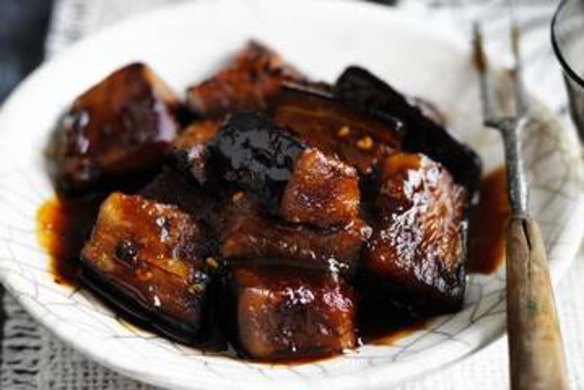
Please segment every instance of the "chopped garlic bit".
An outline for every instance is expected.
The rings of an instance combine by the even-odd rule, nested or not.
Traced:
[[[350,129],[348,126],[344,126],[340,128],[337,134],[338,137],[341,138],[347,137],[350,133]]]
[[[370,136],[366,136],[361,138],[357,141],[357,147],[362,150],[370,150],[373,146],[373,140]]]
[[[232,201],[233,203],[237,203],[243,198],[244,194],[242,191],[240,191],[236,193],[232,196]]]
[[[211,268],[215,269],[219,267],[219,263],[212,257],[209,257],[205,259],[207,265]]]

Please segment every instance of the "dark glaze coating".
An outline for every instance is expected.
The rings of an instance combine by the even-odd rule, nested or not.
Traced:
[[[241,355],[264,361],[289,361],[333,354],[376,338],[381,328],[393,330],[414,324],[429,313],[452,311],[460,307],[464,290],[465,214],[469,202],[464,187],[454,183],[447,169],[468,187],[475,167],[462,146],[396,92],[372,76],[349,70],[334,87],[301,80],[277,55],[253,43],[244,49],[230,66],[189,91],[190,115],[185,114],[173,93],[144,66],[137,63],[117,71],[75,101],[68,116],[63,119],[51,152],[58,168],[60,195],[89,195],[105,198],[90,237],[81,251],[82,282],[132,318],[179,341],[197,345],[204,340],[218,340],[221,348],[224,334]],[[96,211],[83,221],[64,219],[54,230],[43,228],[52,243],[70,225],[80,230],[74,237],[77,252]],[[135,181],[139,174],[151,181],[134,196],[115,192]],[[422,155],[402,153],[405,149],[418,148],[445,161],[446,168]],[[41,212],[38,219],[50,224],[51,212]],[[188,127],[179,132],[177,121]],[[426,136],[429,129],[442,135]],[[59,208],[59,212],[70,213],[73,209]],[[353,96],[346,88],[354,83]],[[279,88],[292,80],[297,84]]]
[[[220,127],[220,121],[205,120],[190,124],[173,142],[170,152],[170,157],[171,163],[181,170],[192,176],[200,185],[205,185],[208,179],[207,174],[208,145],[216,136]]]
[[[191,180],[190,177],[172,167],[165,166],[156,177],[139,191],[140,195],[155,202],[177,206],[183,211],[195,216],[199,222],[209,220],[215,200],[212,193],[210,194]]]
[[[236,55],[234,60],[212,77],[195,86],[190,87],[187,91],[187,101],[191,109],[197,113],[209,118],[220,118],[229,113],[237,111],[262,111],[267,108],[269,101],[278,90],[284,81],[298,81],[304,78],[289,65],[285,64],[282,58],[276,53],[255,42],[250,42]]]
[[[309,148],[302,153],[295,164],[293,175],[285,187],[280,206],[280,215],[289,222],[307,224],[324,228],[332,226],[344,226],[359,218],[360,202],[359,177],[355,169],[339,160],[335,155],[327,156],[315,148]]]
[[[424,328],[426,324],[431,316],[428,312],[404,303],[397,296],[389,295],[385,292],[372,290],[364,281],[358,281],[354,283],[357,294],[357,310],[358,336],[361,344],[392,345],[402,337],[416,330]]]
[[[79,282],[79,254],[85,242],[89,236],[98,214],[99,207],[104,197],[100,196],[93,195],[66,201],[55,198],[48,201],[37,211],[38,234],[39,240],[43,248],[47,249],[51,256],[51,265],[53,277],[56,283],[77,287]]]
[[[418,154],[396,153],[385,159],[381,169],[381,188],[376,202],[379,218],[362,260],[363,279],[371,281],[372,288],[386,291],[391,295],[403,295],[406,301],[412,301],[416,307],[431,308],[439,312],[448,312],[461,308],[464,291],[464,271],[466,226],[464,215],[467,202],[465,189],[453,182],[451,177],[444,167],[424,156]]]
[[[339,270],[345,272],[354,268],[359,258],[362,246],[366,241],[370,233],[370,229],[362,220],[358,219],[348,225],[332,230],[315,229],[299,225],[289,225],[281,223],[264,215],[261,207],[251,196],[238,192],[222,209],[220,216],[221,221],[217,230],[220,234],[220,252],[221,256],[236,262],[242,259],[250,259],[260,262],[274,261],[314,268]]]
[[[100,283],[93,283],[92,287],[102,290],[114,289],[120,296],[120,300],[130,300],[135,306],[140,308],[143,316],[155,322],[159,320],[164,328],[175,328],[177,332],[196,335],[203,320],[205,302],[210,278],[206,270],[207,266],[204,261],[205,249],[201,244],[207,239],[206,233],[193,216],[182,211],[176,206],[157,203],[136,195],[124,195],[120,193],[113,193],[102,203],[97,221],[90,238],[81,252],[81,260],[88,271],[99,277]]]
[[[177,125],[174,118],[174,113],[178,104],[178,99],[168,87],[145,65],[136,63],[118,70],[77,98],[68,111],[60,120],[49,153],[53,155],[56,164],[55,177],[58,189],[65,194],[76,194],[98,189],[102,186],[109,188],[116,187],[115,182],[122,176],[146,171],[155,167],[161,162],[164,153],[177,133]]]
[[[396,119],[403,123],[405,132],[403,143],[403,149],[412,152],[423,153],[442,164],[450,171],[456,182],[465,186],[470,196],[470,200],[474,199],[481,176],[481,162],[479,157],[472,149],[456,140],[439,124],[423,114],[419,107],[413,104],[403,95],[365,69],[353,66],[346,69],[336,82],[334,89],[335,96],[362,111],[377,117],[392,120]]]
[[[292,174],[297,158],[306,147],[295,138],[275,125],[269,118],[257,113],[238,113],[229,116],[223,124],[217,136],[210,146],[210,160],[211,168],[220,175],[222,179],[227,185],[251,191],[259,196],[267,204],[276,208],[285,187]]]
[[[400,124],[396,122],[381,121],[370,116],[364,115],[326,94],[312,90],[304,89],[300,86],[286,85],[274,100],[273,115],[275,122],[310,146],[316,147],[326,154],[336,154],[341,160],[354,167],[361,173],[368,174],[372,172],[374,165],[390,152],[398,148],[401,141]]]
[[[467,270],[471,272],[487,274],[495,272],[505,258],[505,232],[511,213],[507,192],[507,182],[505,166],[501,166],[486,175],[483,179],[480,186],[480,202],[471,212],[471,220],[476,222],[470,225],[469,236]]]
[[[226,279],[225,283],[229,301],[225,310],[233,319],[231,332],[235,333],[237,344],[245,355],[255,359],[274,361],[291,359],[302,357],[330,355],[355,346],[356,309],[355,296],[351,287],[341,279],[325,272],[310,272],[294,267],[268,267],[235,267]]]

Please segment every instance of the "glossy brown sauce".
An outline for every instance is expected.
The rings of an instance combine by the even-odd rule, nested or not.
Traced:
[[[397,308],[387,304],[387,302],[370,297],[365,297],[359,301],[358,307],[357,320],[359,327],[359,339],[361,344],[386,345],[392,345],[398,340],[406,337],[419,330],[424,329],[431,317],[427,314],[419,312],[408,314],[407,310]]]
[[[495,272],[503,261],[505,249],[505,234],[507,222],[511,212],[506,190],[506,174],[505,167],[501,166],[488,174],[482,179],[480,191],[481,195],[480,203],[472,212],[469,239],[467,271],[471,273],[489,274]]]
[[[79,270],[80,264],[78,256],[96,217],[101,198],[95,196],[64,202],[56,198],[51,199],[41,206],[37,213],[38,235],[39,242],[51,256],[51,273],[56,283],[74,287],[79,285]],[[486,274],[494,272],[504,259],[504,236],[506,221],[510,214],[506,191],[506,179],[504,167],[500,167],[484,177],[481,186],[481,201],[473,211],[471,217],[473,221],[469,235],[469,257],[468,268],[469,272]],[[362,306],[359,312],[360,338],[362,343],[382,345],[389,345],[425,327],[430,319],[414,315],[408,316],[397,310],[390,308],[380,313],[378,304],[374,311]],[[120,322],[128,326],[149,329],[148,324],[137,324],[121,313]],[[316,359],[312,358],[292,362],[292,364],[312,362]]]
[[[57,198],[50,199],[43,204],[37,212],[38,239],[43,248],[50,254],[51,262],[51,273],[56,283],[72,286],[77,286],[80,263],[79,254],[94,222],[96,217],[101,198],[96,196],[94,197],[82,198],[65,202],[61,201]]]
[[[431,318],[426,318],[424,319],[418,319],[410,322],[400,323],[398,322],[395,327],[386,329],[383,335],[380,335],[376,337],[363,338],[364,343],[376,345],[393,345],[398,341],[409,336],[417,331],[425,329]]]

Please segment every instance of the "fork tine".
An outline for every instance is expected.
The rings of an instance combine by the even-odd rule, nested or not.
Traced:
[[[497,118],[496,103],[494,93],[493,83],[490,75],[487,58],[483,46],[483,38],[480,23],[476,20],[473,24],[473,49],[474,61],[479,73],[479,81],[480,88],[483,119],[484,125],[491,127]]]
[[[527,110],[527,106],[523,83],[522,64],[520,48],[520,28],[516,21],[512,19],[511,31],[510,35],[512,52],[514,59],[514,66],[512,72],[511,72],[514,83],[514,89],[516,113],[518,117],[524,116]]]

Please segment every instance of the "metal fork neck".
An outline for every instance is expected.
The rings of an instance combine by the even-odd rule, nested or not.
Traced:
[[[511,118],[497,121],[491,125],[499,130],[503,138],[507,177],[508,191],[511,209],[513,216],[520,217],[528,216],[528,191],[523,166],[523,161],[520,146],[520,140],[521,134],[528,121],[527,117]]]

